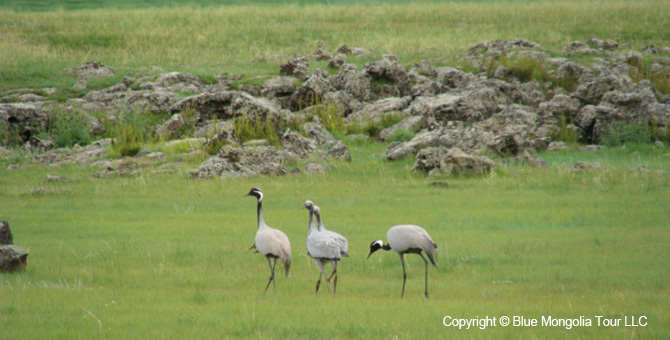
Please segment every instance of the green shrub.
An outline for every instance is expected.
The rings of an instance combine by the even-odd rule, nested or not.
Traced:
[[[567,119],[565,115],[561,115],[559,123],[559,129],[551,136],[552,140],[557,141],[562,141],[568,143],[576,143],[579,137],[578,133],[575,129],[571,128],[572,122]]]
[[[414,138],[415,134],[415,132],[407,129],[400,128],[396,128],[391,135],[387,138],[387,142],[404,142],[409,141]]]
[[[21,138],[17,132],[11,127],[10,123],[5,120],[0,120],[0,146],[17,146],[22,144],[23,142]]]
[[[113,140],[112,148],[120,154],[120,156],[127,157],[125,156],[131,157],[137,154],[141,150],[141,145],[139,141],[140,138],[139,134],[132,125],[127,125],[121,128],[120,133],[117,138]]]
[[[234,136],[244,142],[249,140],[258,139],[266,139],[269,144],[274,145],[279,144],[279,137],[276,130],[281,127],[275,124],[272,119],[265,119],[264,121],[258,118],[251,120],[245,113],[244,115],[233,118]]]
[[[383,130],[392,126],[396,124],[404,119],[403,115],[399,113],[389,113],[382,116],[382,118],[378,121],[370,121],[365,124],[361,131],[371,137],[375,137]]]
[[[321,123],[327,130],[337,137],[341,137],[349,132],[349,128],[345,122],[343,114],[338,110],[337,106],[330,104],[317,105],[307,113],[306,121],[313,121],[316,116]]]
[[[86,113],[74,110],[73,111],[56,108],[49,113],[49,123],[46,132],[42,134],[44,138],[51,139],[56,147],[69,147],[76,144],[83,145],[89,144],[92,140],[90,133],[90,118]]]
[[[535,58],[527,56],[523,56],[517,59],[508,59],[502,64],[510,71],[511,75],[523,82],[528,82],[534,80],[543,80],[547,78],[547,76],[543,58]]]
[[[613,123],[607,127],[601,138],[601,143],[607,146],[617,146],[629,143],[634,144],[645,144],[653,141],[651,127],[647,124],[640,122],[627,122],[623,121]]]

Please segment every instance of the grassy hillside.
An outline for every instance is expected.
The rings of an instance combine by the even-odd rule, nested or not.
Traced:
[[[86,61],[97,60],[114,67],[120,75],[152,66],[161,66],[165,71],[177,70],[206,75],[228,72],[246,74],[277,74],[279,65],[293,54],[311,54],[319,44],[331,51],[343,44],[368,48],[377,56],[388,53],[396,54],[404,64],[428,58],[450,57],[462,53],[474,44],[489,40],[523,38],[538,42],[550,49],[561,50],[565,42],[576,40],[587,40],[594,37],[615,39],[636,48],[649,44],[670,45],[670,5],[666,0],[636,1],[466,2],[403,4],[368,6],[355,5],[347,6],[325,5],[302,6],[282,5],[255,5],[228,7],[190,6],[141,9],[108,8],[71,11],[26,12],[0,8],[0,50],[4,51],[0,63],[0,87],[42,87],[51,86],[71,88],[75,81],[64,69],[77,67]],[[352,58],[351,62],[362,64],[368,60]]]

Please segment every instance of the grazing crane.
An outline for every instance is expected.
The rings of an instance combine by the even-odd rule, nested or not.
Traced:
[[[380,249],[387,250],[394,250],[399,254],[403,270],[403,284],[401,296],[404,296],[404,292],[407,274],[406,274],[404,254],[412,253],[420,255],[425,263],[425,297],[429,298],[428,289],[428,262],[423,255],[422,252],[426,253],[431,263],[436,267],[436,245],[426,231],[421,227],[414,225],[399,225],[391,227],[387,233],[388,244],[384,245],[382,240],[377,240],[371,243],[368,258],[376,251]]]
[[[318,294],[322,276],[326,278],[326,283],[329,291],[330,289],[330,281],[335,275],[333,294],[336,294],[337,278],[337,265],[343,256],[349,256],[343,248],[343,243],[346,248],[347,240],[342,235],[332,232],[325,233],[322,229],[316,227],[313,217],[315,215],[320,226],[322,226],[319,207],[314,205],[311,201],[306,201],[303,207],[309,210],[309,230],[306,244],[309,256],[313,258],[320,272],[319,278],[317,282],[315,294]],[[325,273],[325,266],[328,262],[332,262],[333,271],[330,277]]]
[[[256,248],[258,253],[266,257],[271,271],[271,275],[265,289],[266,293],[271,282],[276,292],[275,277],[275,268],[277,263],[277,259],[281,259],[285,270],[286,276],[288,276],[291,262],[291,249],[289,240],[286,234],[279,230],[269,227],[263,219],[262,208],[263,192],[258,188],[253,188],[244,196],[253,196],[257,198],[257,206],[258,228],[252,248]],[[273,258],[274,263],[270,262]]]

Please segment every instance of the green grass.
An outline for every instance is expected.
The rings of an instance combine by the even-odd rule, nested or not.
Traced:
[[[629,1],[581,1],[431,2],[409,3],[401,1],[386,5],[324,5],[314,1],[297,2],[309,6],[255,4],[244,6],[221,7],[191,5],[143,8],[105,8],[76,10],[24,11],[33,6],[29,2],[17,10],[10,6],[0,10],[0,50],[4,51],[0,63],[0,87],[48,87],[71,88],[76,81],[62,70],[80,66],[84,61],[96,60],[112,66],[121,77],[143,67],[160,66],[166,71],[177,70],[206,75],[228,72],[248,75],[278,75],[279,66],[295,53],[309,55],[319,44],[331,52],[343,44],[366,47],[377,56],[388,53],[396,54],[406,64],[429,58],[449,57],[464,53],[472,45],[489,40],[523,38],[538,42],[548,48],[561,51],[564,43],[574,40],[585,41],[594,37],[615,39],[636,49],[648,44],[670,46],[670,3],[661,0]],[[63,3],[66,8],[93,7],[93,1]],[[350,56],[349,61],[361,65],[367,61]],[[141,7],[148,2],[132,1]],[[104,7],[106,2],[94,4]]]
[[[351,148],[354,163],[343,163],[327,174],[228,180],[193,181],[186,173],[154,174],[144,171],[137,177],[120,177],[94,180],[87,176],[95,170],[74,167],[7,170],[7,160],[0,161],[0,217],[10,222],[16,243],[30,250],[28,271],[16,274],[0,274],[0,326],[6,339],[132,339],[323,338],[507,338],[511,339],[638,338],[667,338],[670,334],[667,259],[669,255],[670,185],[667,176],[625,171],[623,158],[640,154],[640,161],[653,160],[648,166],[670,172],[670,164],[661,153],[650,149],[589,153],[610,166],[611,170],[574,173],[563,166],[586,154],[572,152],[541,154],[553,166],[546,169],[505,167],[487,177],[448,178],[449,188],[434,188],[422,175],[410,172],[411,160],[390,163],[383,160],[384,145],[363,143]],[[351,257],[341,263],[337,297],[312,295],[318,271],[306,254],[307,213],[300,207],[309,198],[322,208],[325,225],[349,237]],[[438,245],[438,268],[429,268],[430,300],[423,299],[423,262],[416,256],[408,256],[408,278],[405,299],[399,297],[402,280],[401,267],[396,254],[379,252],[366,261],[370,241],[384,237],[389,226],[410,222],[426,227]],[[459,330],[442,326],[444,315],[466,318],[521,315],[536,318],[547,316],[568,318],[637,315],[647,316],[650,326],[634,328],[619,327],[533,328],[496,327],[483,330]],[[292,241],[293,263],[289,278],[277,278],[277,292],[262,293],[269,274],[266,261],[249,250],[256,230],[255,200],[241,196],[256,185],[265,191],[264,213],[267,223],[286,232]],[[70,176],[74,182],[44,183],[46,174]],[[36,186],[48,189],[35,194]]]

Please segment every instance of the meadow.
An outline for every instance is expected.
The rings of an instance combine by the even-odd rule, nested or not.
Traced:
[[[113,7],[96,9],[68,10],[57,7],[47,7],[48,11],[29,11],[31,2],[0,2],[0,87],[56,87],[69,91],[76,81],[65,69],[78,67],[86,61],[96,60],[115,68],[118,76],[100,84],[90,84],[93,89],[115,84],[123,75],[156,66],[166,71],[183,71],[206,77],[221,73],[235,73],[247,76],[274,74],[291,54],[312,54],[318,45],[332,52],[341,45],[358,46],[369,49],[375,58],[388,53],[396,54],[402,62],[407,64],[429,58],[447,58],[462,54],[471,46],[485,41],[522,38],[537,42],[550,49],[560,51],[565,43],[576,40],[587,41],[592,38],[613,39],[637,49],[649,44],[670,46],[670,3],[660,0],[630,1],[583,1],[503,1],[391,3],[372,5],[326,5],[313,0],[311,5],[254,4],[245,6],[214,7],[202,2],[189,5],[144,8]],[[370,59],[350,58],[350,62],[362,65]],[[95,3],[90,1],[77,1],[75,8]]]
[[[251,338],[271,339],[314,338],[512,338],[516,339],[633,338],[667,338],[670,334],[667,259],[669,255],[670,183],[666,176],[629,170],[643,165],[670,172],[667,153],[649,146],[626,150],[545,153],[541,155],[552,167],[541,169],[507,165],[488,176],[442,178],[450,183],[448,188],[433,187],[423,174],[409,172],[411,161],[392,163],[382,160],[384,144],[365,143],[351,146],[354,162],[341,164],[327,174],[198,181],[189,179],[187,173],[157,174],[143,173],[139,176],[93,179],[88,176],[93,170],[74,167],[7,170],[5,161],[0,172],[2,218],[11,222],[16,243],[31,250],[27,272],[0,275],[0,325],[3,339],[187,338],[202,339]],[[351,257],[341,263],[337,297],[331,297],[324,289],[315,298],[313,289],[319,273],[305,251],[308,215],[301,207],[306,198],[321,206],[325,225],[349,237]],[[408,278],[405,297],[401,299],[402,269],[395,253],[377,252],[367,261],[369,242],[385,236],[387,228],[400,222],[424,225],[438,245],[438,268],[429,268],[430,299],[423,299],[423,263],[418,256],[408,256]],[[289,277],[278,277],[276,292],[262,293],[269,274],[265,259],[249,250],[256,230],[255,199],[242,196],[254,185],[265,191],[264,215],[267,223],[286,232],[292,241],[293,263]],[[647,316],[648,327],[494,327],[466,330],[443,326],[442,319],[446,316],[464,318],[512,316],[572,318]],[[568,167],[579,160],[603,162],[610,170],[572,172]],[[46,174],[70,176],[74,182],[45,183]]]
[[[338,163],[327,174],[192,181],[187,173],[203,159],[185,155],[177,172],[155,173],[143,168],[138,176],[95,179],[89,176],[98,169],[75,167],[8,167],[27,158],[0,158],[0,219],[10,222],[16,244],[30,250],[26,272],[0,274],[0,339],[426,339],[444,338],[471,339],[670,339],[670,271],[670,208],[668,175],[635,170],[641,166],[670,173],[670,150],[649,145],[631,145],[592,152],[569,150],[539,154],[549,168],[502,164],[490,175],[425,179],[425,174],[411,172],[412,158],[390,163],[383,158],[386,145],[372,142],[348,142],[354,161]],[[376,55],[395,53],[404,64],[427,58],[450,58],[485,40],[525,38],[559,51],[566,41],[611,38],[636,48],[649,44],[670,46],[670,4],[666,1],[485,1],[423,2],[381,1],[365,6],[337,0],[334,5],[305,1],[275,4],[261,2],[220,8],[204,0],[184,5],[140,0],[94,6],[92,1],[0,1],[0,88],[57,87],[71,97],[86,93],[69,90],[76,80],[65,70],[92,59],[115,67],[116,78],[89,84],[94,88],[112,85],[125,74],[154,66],[206,76],[226,72],[255,76],[275,74],[287,55],[311,53],[320,44],[330,51],[343,44],[368,48]],[[308,198],[321,207],[325,226],[348,237],[351,255],[339,265],[338,294],[332,297],[325,289],[313,296],[318,272],[305,250],[308,216],[302,205]],[[423,299],[423,261],[416,255],[407,255],[408,273],[405,297],[401,299],[402,269],[397,254],[379,251],[367,260],[370,241],[384,238],[389,227],[403,223],[423,225],[438,245],[438,267],[429,269],[430,299]],[[256,230],[255,199],[243,196],[253,186],[265,191],[264,212],[266,223],[287,233],[294,251],[290,277],[277,277],[277,289],[262,293],[269,276],[266,260],[250,250]],[[468,330],[443,326],[443,317],[459,318],[510,317],[580,319],[646,317],[647,327],[524,327],[500,326]],[[604,170],[573,171],[569,168],[578,161],[601,162]],[[46,175],[67,176],[73,181],[46,182]],[[431,186],[432,181],[447,181],[448,187]],[[363,64],[367,59],[352,58],[352,62]]]

